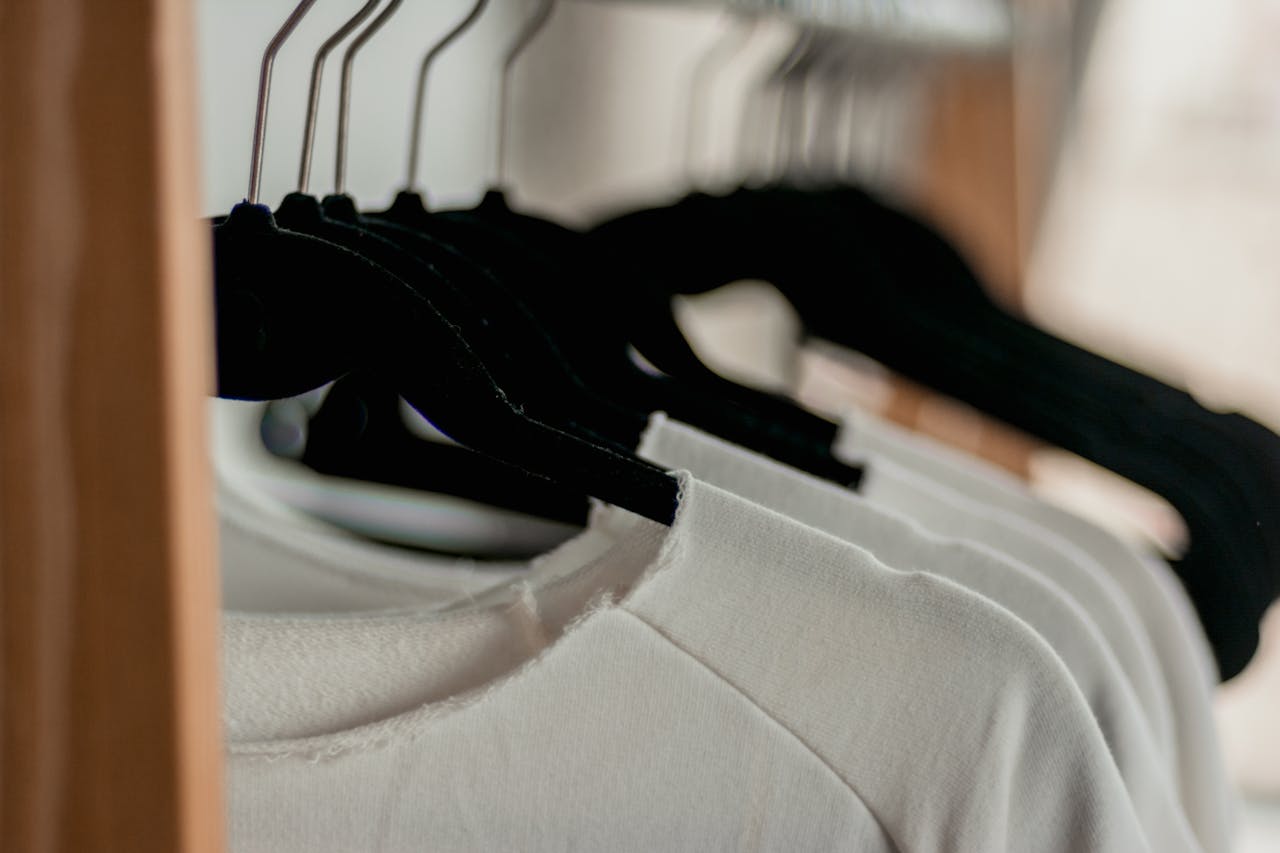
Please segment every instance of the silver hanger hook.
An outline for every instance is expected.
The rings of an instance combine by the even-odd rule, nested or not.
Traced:
[[[837,66],[837,72],[841,80],[842,95],[839,112],[839,127],[836,146],[837,156],[837,178],[846,183],[857,183],[860,179],[862,170],[859,161],[866,118],[866,67],[869,51],[865,48],[859,52],[859,63],[850,62],[847,58]]]
[[[298,192],[304,193],[308,192],[313,152],[323,67],[329,53],[372,13],[382,0],[369,0],[361,8],[321,45],[315,56],[312,67],[298,182]]]
[[[909,126],[913,100],[910,88],[903,88],[905,67],[901,51],[888,49],[882,45],[869,44],[860,49],[856,64],[849,65],[840,73],[846,82],[846,95],[841,134],[844,138],[843,169],[845,180],[870,185],[891,184],[895,177],[890,173],[902,155],[908,138],[903,132]]]
[[[271,40],[264,52],[261,64],[252,145],[247,201],[255,205],[259,198],[271,78],[275,58],[284,43],[314,4],[316,0],[301,0]]]
[[[410,133],[410,139],[406,183],[406,188],[411,190],[418,184],[420,150],[425,121],[425,110],[428,74],[431,67],[440,54],[470,28],[478,19],[487,5],[488,0],[477,0],[470,12],[442,38],[430,48],[421,61],[416,86]]]
[[[817,58],[814,68],[814,80],[818,84],[814,96],[818,106],[815,110],[809,154],[811,159],[810,172],[814,177],[828,181],[841,178],[843,132],[842,115],[847,99],[844,91],[850,76],[848,72],[846,58],[851,52],[848,43],[841,39],[832,39]]]
[[[797,129],[800,136],[797,149],[800,155],[798,174],[811,180],[824,181],[832,179],[838,160],[840,126],[838,93],[834,93],[833,81],[837,84],[844,82],[846,59],[855,53],[846,37],[836,32],[824,32],[812,43],[809,55],[799,71],[801,75],[800,97],[803,105],[803,119]]]
[[[348,131],[349,123],[351,82],[354,62],[356,55],[399,9],[404,0],[391,0],[388,4],[370,24],[355,37],[344,53],[341,69],[334,185],[334,193],[340,195],[345,193]]]
[[[539,0],[538,6],[519,32],[503,58],[499,82],[497,129],[496,136],[494,174],[494,187],[504,188],[506,177],[506,161],[510,116],[510,104],[514,65],[523,52],[548,21],[554,9],[555,0]]]
[[[807,120],[806,85],[822,40],[816,31],[806,28],[771,76],[768,84],[779,88],[775,139],[773,180],[784,180],[790,172],[794,172],[807,142]]]
[[[696,64],[691,78],[688,102],[686,107],[682,159],[687,184],[691,187],[696,187],[695,160],[705,133],[706,104],[715,75],[749,43],[758,29],[759,18],[756,14],[728,12],[727,16],[730,22]]]
[[[803,52],[804,47],[810,37],[808,28],[799,28],[791,35],[788,48],[768,59],[763,70],[756,73],[746,89],[742,113],[739,120],[738,149],[735,155],[744,183],[757,183],[769,180],[772,176],[780,124],[773,108],[778,81]]]

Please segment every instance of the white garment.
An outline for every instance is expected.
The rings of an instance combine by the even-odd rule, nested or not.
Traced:
[[[466,600],[525,571],[527,561],[423,560],[418,552],[374,543],[307,513],[321,507],[323,516],[351,521],[353,514],[381,505],[396,507],[381,526],[407,525],[391,538],[401,541],[412,538],[452,547],[478,546],[482,551],[532,548],[535,554],[553,547],[575,531],[569,526],[521,516],[481,504],[319,475],[294,462],[278,459],[265,450],[259,435],[264,403],[216,399],[210,401],[213,458],[219,511],[222,604],[226,610],[307,613],[401,607],[439,607]]]
[[[956,581],[1005,606],[1039,632],[1061,656],[1094,713],[1153,846],[1161,851],[1196,849],[1163,772],[1131,688],[1090,618],[1062,591],[1027,568],[972,543],[942,540],[904,519],[874,507],[855,494],[807,476],[655,414],[641,444],[640,454],[661,465],[692,470],[700,478],[870,550],[880,561],[901,570],[928,570]],[[518,574],[525,566],[515,563],[481,569],[472,563],[404,552],[374,544],[355,544],[346,535],[317,523],[290,524],[270,496],[255,493],[252,481],[220,465],[223,548],[232,609],[298,610],[299,602],[321,603],[320,610],[346,609],[389,607],[441,608],[469,598]],[[508,656],[498,645],[477,666],[504,666]],[[328,683],[322,674],[309,679],[317,685]]]
[[[308,617],[230,616],[226,623],[230,831],[233,850],[676,850],[1133,851],[1149,849],[1106,745],[1070,675],[1045,641],[1006,611],[944,579],[890,570],[864,551],[683,474],[679,515],[670,530],[616,511],[597,512],[592,530],[543,559],[506,605],[441,612]],[[516,651],[493,672],[472,672],[491,644]],[[332,665],[341,677],[315,682]]]
[[[948,578],[1006,608],[1045,638],[1063,660],[1090,706],[1108,744],[1154,850],[1202,850],[1174,793],[1174,776],[1158,751],[1132,688],[1093,621],[1064,590],[1027,567],[976,544],[935,536],[900,515],[875,507],[859,495],[733,445],[656,413],[639,445],[639,455],[667,468],[690,470],[696,477],[864,548],[884,563],[900,571],[925,571]]]
[[[472,600],[486,591],[526,572],[528,562],[482,562],[439,556],[432,556],[357,539],[346,532],[301,515],[241,480],[218,478],[219,545],[223,608],[233,611],[288,613],[317,613],[409,607],[439,609]]]
[[[551,549],[577,532],[575,526],[448,495],[426,493],[410,489],[319,474],[296,462],[278,459],[265,449],[259,434],[265,403],[217,399],[210,401],[215,464],[220,482],[229,480],[246,487],[240,491],[273,497],[277,513],[281,504],[294,508],[293,517],[326,520],[330,529],[343,529],[407,546],[453,553],[486,554],[498,558],[536,554]]]
[[[842,430],[837,449],[847,458],[877,458],[890,460],[986,506],[1009,512],[1057,533],[1088,554],[1123,592],[1149,638],[1171,700],[1173,732],[1176,739],[1181,797],[1190,819],[1208,850],[1229,850],[1234,833],[1235,801],[1228,784],[1212,711],[1213,690],[1217,683],[1217,669],[1205,635],[1187,595],[1166,564],[1141,554],[1113,534],[1078,516],[1035,497],[1022,483],[1000,470],[867,413],[850,412]]]
[[[922,476],[916,475],[884,458],[876,457],[865,469],[858,491],[874,505],[903,514],[935,533],[980,543],[1007,555],[1050,578],[1073,597],[1100,629],[1136,694],[1160,750],[1172,773],[1176,767],[1177,750],[1173,732],[1171,702],[1151,645],[1127,599],[1105,572],[1070,542],[1040,526],[1009,513],[991,509]]]

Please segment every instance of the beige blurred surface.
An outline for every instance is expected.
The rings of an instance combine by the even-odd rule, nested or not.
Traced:
[[[1212,4],[1175,0],[1113,0],[1104,16],[1081,97],[1077,126],[1067,148],[1046,223],[1037,245],[1027,292],[1028,311],[1043,325],[1184,384],[1210,405],[1240,406],[1280,428],[1280,240],[1280,49],[1280,4],[1272,0],[1243,0]]]
[[[1038,322],[1119,359],[1130,361],[1187,387],[1207,405],[1241,409],[1280,429],[1280,118],[1280,3],[1270,0],[1200,3],[1187,0],[1113,0],[1104,18],[1082,94],[1077,128],[1065,156],[1046,224],[1034,256],[1027,297],[1028,310]],[[1263,633],[1263,646],[1249,670],[1219,691],[1219,724],[1231,774],[1246,797],[1240,842],[1241,853],[1280,849],[1280,671],[1280,614],[1274,608]]]

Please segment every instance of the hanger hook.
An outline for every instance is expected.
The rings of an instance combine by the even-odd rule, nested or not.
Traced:
[[[691,188],[695,188],[697,181],[694,162],[705,132],[706,102],[715,74],[732,59],[750,42],[758,27],[759,19],[755,13],[736,13],[731,11],[726,14],[730,25],[724,28],[710,47],[697,62],[691,79],[686,111],[683,146],[683,160],[686,182]]]
[[[339,98],[337,141],[335,163],[334,193],[340,195],[345,192],[351,82],[354,62],[356,55],[399,9],[404,0],[391,0],[388,4],[368,26],[355,37],[344,53],[341,70]]]
[[[774,166],[773,156],[778,146],[778,138],[781,121],[776,115],[773,103],[779,79],[802,54],[809,37],[809,27],[799,27],[791,34],[788,47],[769,58],[763,69],[754,73],[746,89],[743,108],[738,120],[738,135],[735,156],[744,183],[757,183],[771,179]]]
[[[313,61],[310,82],[298,181],[298,193],[307,193],[309,186],[323,67],[329,53],[372,13],[382,0],[369,0],[363,6],[320,46]]]
[[[824,138],[835,133],[833,110],[825,108],[823,101],[830,87],[825,85],[834,56],[843,56],[850,52],[848,44],[837,33],[819,32],[811,43],[806,59],[794,68],[793,90],[795,94],[797,120],[791,124],[793,140],[791,156],[795,165],[793,172],[799,176],[810,180],[827,178],[820,165]]]
[[[849,52],[848,45],[841,40],[833,39],[818,58],[814,68],[814,79],[819,84],[814,96],[817,103],[814,118],[810,143],[811,172],[821,180],[831,181],[840,177],[838,170],[840,159],[842,125],[841,121],[842,109],[845,102],[841,85],[844,81],[843,62],[845,55]]]
[[[477,0],[467,15],[426,52],[420,64],[415,93],[412,117],[406,183],[406,189],[412,190],[418,183],[421,141],[425,122],[425,109],[428,74],[431,67],[440,54],[470,28],[478,19],[486,7],[489,0]]]
[[[247,202],[257,204],[259,197],[271,77],[275,58],[284,43],[314,4],[316,0],[301,0],[271,40],[264,52],[261,64],[253,136]]]
[[[842,79],[840,86],[840,98],[838,114],[839,127],[835,143],[837,178],[846,183],[856,182],[857,175],[854,163],[856,150],[859,115],[859,86],[855,69],[841,68],[839,72]]]
[[[500,189],[504,187],[506,176],[506,159],[509,130],[509,111],[514,65],[524,50],[547,23],[554,9],[555,0],[539,0],[539,4],[532,15],[526,22],[503,58],[499,84],[497,135],[495,150],[495,186]]]
[[[773,161],[770,179],[784,181],[795,168],[797,154],[803,143],[803,133],[800,128],[805,116],[804,90],[805,78],[810,70],[819,37],[816,30],[805,26],[797,36],[791,47],[767,79],[766,86],[778,90],[772,154]]]

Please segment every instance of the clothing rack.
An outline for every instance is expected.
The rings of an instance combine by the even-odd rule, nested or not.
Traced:
[[[205,437],[205,395],[213,388],[207,233],[198,217],[192,5],[182,0],[16,0],[0,7],[0,187],[0,568],[0,698],[0,838],[7,853],[116,850],[134,853],[213,853],[223,848],[224,820],[219,724],[214,516]],[[923,192],[944,219],[975,220],[957,213],[960,197],[973,201],[973,183],[1012,161],[1012,54],[997,50],[998,59],[968,66],[939,113],[934,153],[939,174]],[[1011,177],[1007,192],[979,222],[1000,282],[1014,278],[1018,254],[998,237],[1018,210]],[[755,7],[857,29],[872,19],[828,17],[834,3],[760,1]],[[988,47],[1004,36],[998,26],[965,38]],[[974,168],[972,151],[988,159]]]

